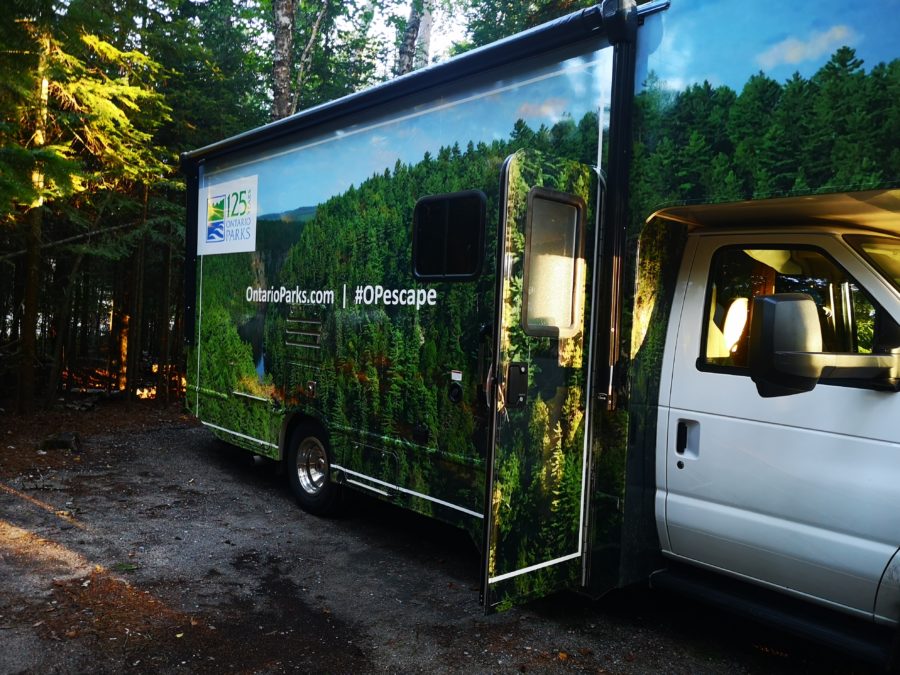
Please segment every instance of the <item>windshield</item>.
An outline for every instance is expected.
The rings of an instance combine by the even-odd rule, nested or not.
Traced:
[[[898,290],[900,290],[900,240],[888,237],[857,235],[851,235],[844,238]]]

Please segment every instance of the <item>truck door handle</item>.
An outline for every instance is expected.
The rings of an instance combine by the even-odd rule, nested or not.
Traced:
[[[675,452],[678,457],[688,459],[695,460],[699,458],[700,434],[700,422],[696,420],[686,419],[679,419],[677,423],[677,430],[675,442]]]
[[[679,421],[677,428],[676,453],[680,455],[684,454],[687,447],[688,439],[688,428],[685,421]]]

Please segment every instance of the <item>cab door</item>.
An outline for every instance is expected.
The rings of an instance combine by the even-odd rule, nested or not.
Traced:
[[[813,298],[819,311],[824,351],[835,353],[876,353],[897,349],[898,324],[884,308],[896,306],[885,287],[836,238],[824,235],[697,236],[676,335],[671,332],[667,350],[673,357],[668,408],[662,400],[660,426],[667,431],[664,547],[672,555],[864,615],[872,615],[878,583],[897,547],[900,528],[900,494],[896,478],[900,470],[900,435],[896,422],[900,393],[869,388],[859,381],[822,381],[810,392],[772,398],[761,397],[749,374],[748,359],[750,314],[754,296],[801,292]]]
[[[585,500],[587,368],[591,270],[588,265],[594,246],[597,180],[590,166],[528,150],[515,153],[505,162],[502,179],[502,214],[498,246],[498,294],[494,356],[488,393],[494,421],[488,465],[483,600],[487,609],[505,608],[525,599],[536,597],[580,583],[584,548]]]

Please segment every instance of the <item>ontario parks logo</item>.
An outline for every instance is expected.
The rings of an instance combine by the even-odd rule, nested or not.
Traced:
[[[256,227],[258,176],[253,175],[209,185],[201,189],[198,202],[198,255],[208,255],[254,251],[256,246]]]
[[[225,241],[225,218],[227,195],[217,195],[208,199],[206,241],[210,243],[222,242]]]

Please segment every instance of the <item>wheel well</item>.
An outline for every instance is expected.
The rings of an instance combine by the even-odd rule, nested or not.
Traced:
[[[328,437],[327,429],[320,420],[309,415],[297,412],[287,417],[282,427],[279,443],[280,460],[283,461],[286,456],[287,445],[296,429],[302,426],[306,426],[316,430],[322,434],[323,438],[327,441]]]

